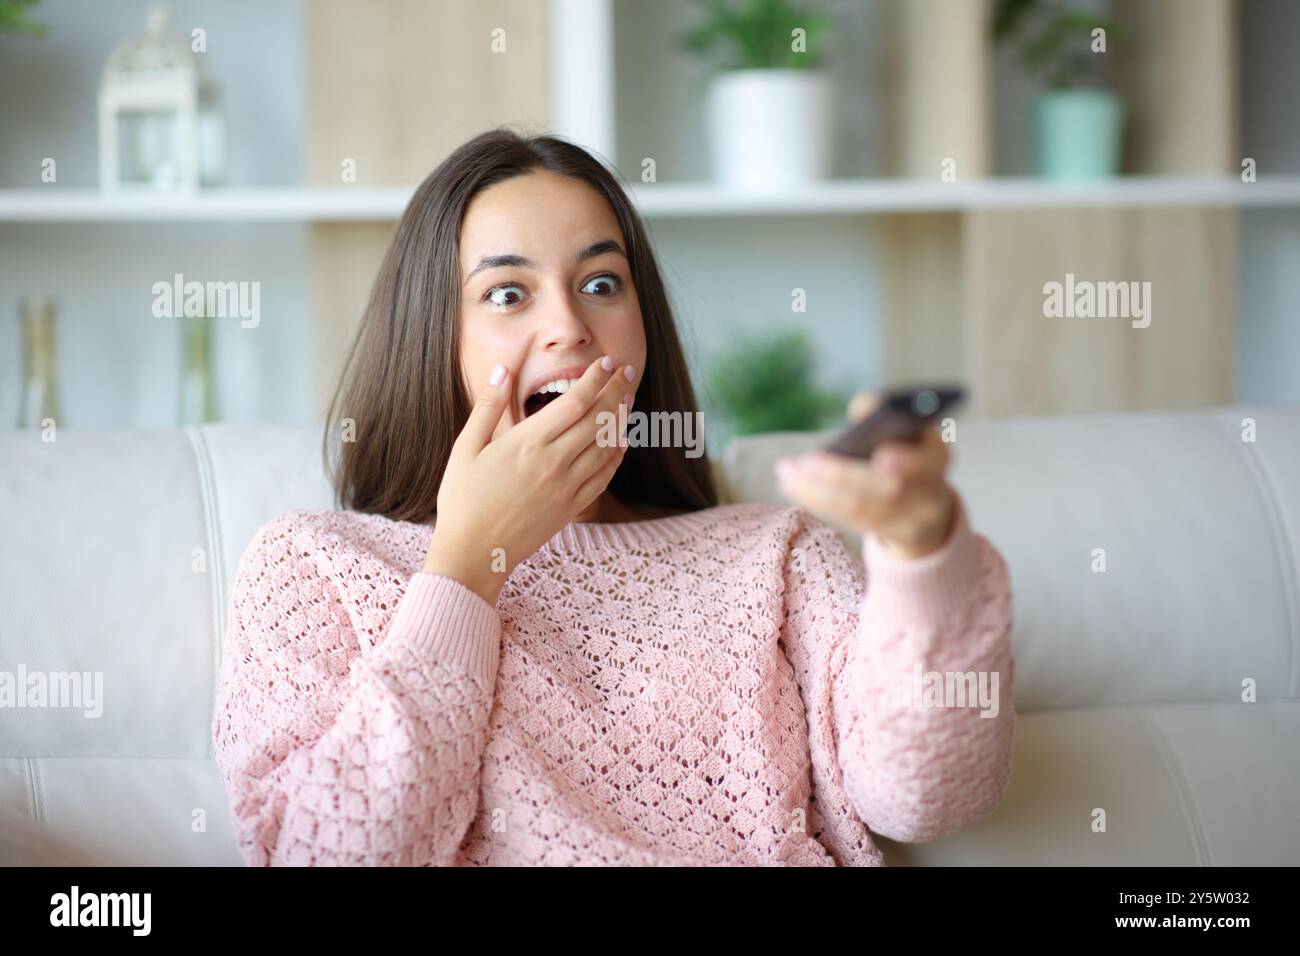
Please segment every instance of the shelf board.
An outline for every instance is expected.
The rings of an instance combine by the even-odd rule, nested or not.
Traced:
[[[1234,179],[1183,179],[1167,177],[1126,177],[1094,183],[1066,184],[1027,178],[1004,178],[953,184],[901,179],[842,179],[776,192],[744,192],[722,189],[710,183],[631,184],[631,195],[643,215],[649,218],[952,212],[988,209],[1022,209],[1080,207],[1300,207],[1300,176],[1271,177],[1247,184]],[[212,189],[185,198],[144,194],[106,194],[94,189],[50,189],[0,190],[0,222],[128,223],[133,222],[384,222],[399,219],[413,190],[406,187]]]
[[[754,195],[723,190],[708,184],[633,185],[633,196],[647,215],[663,217],[674,216],[780,214],[796,215],[955,212],[988,209],[1028,209],[1062,207],[1201,207],[1300,206],[1300,176],[1272,178],[1248,184],[1235,179],[1180,179],[1168,177],[1126,177],[1094,183],[1056,183],[1033,178],[998,178],[952,184],[910,179],[875,179],[837,180],[772,195]]]
[[[397,220],[413,191],[407,188],[344,188],[322,189],[287,187],[254,189],[210,189],[188,196],[171,196],[142,193],[103,193],[95,189],[58,189],[0,190],[0,222],[204,222],[223,221],[248,222],[345,222]]]

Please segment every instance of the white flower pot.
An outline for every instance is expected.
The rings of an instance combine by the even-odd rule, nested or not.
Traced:
[[[707,98],[707,118],[710,140],[713,181],[725,187],[748,190],[803,185],[829,178],[831,169],[832,129],[831,79],[827,73],[805,70],[763,69],[731,71],[719,74],[710,85]]]

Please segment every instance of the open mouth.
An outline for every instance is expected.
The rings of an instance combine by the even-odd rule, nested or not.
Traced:
[[[525,418],[534,414],[569,390],[569,388],[577,384],[578,379],[561,379],[549,383],[531,395],[525,400],[523,408]]]
[[[524,405],[524,418],[528,417],[535,413],[555,399],[559,397],[559,393],[535,393],[527,399]]]

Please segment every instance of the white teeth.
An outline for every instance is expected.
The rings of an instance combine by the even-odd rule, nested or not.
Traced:
[[[578,383],[578,379],[563,380],[561,379],[549,383],[545,385],[533,394],[550,393],[558,393],[563,394]]]

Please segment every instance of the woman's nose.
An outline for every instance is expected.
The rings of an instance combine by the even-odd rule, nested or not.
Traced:
[[[563,300],[546,312],[542,333],[545,346],[570,347],[584,345],[591,340],[591,331],[585,322],[569,302]]]

